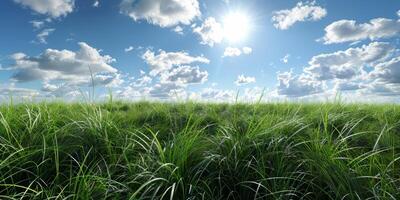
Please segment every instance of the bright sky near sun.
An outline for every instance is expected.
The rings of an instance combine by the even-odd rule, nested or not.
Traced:
[[[130,100],[147,99],[233,101],[239,93],[239,100],[256,101],[262,93],[265,100],[289,100],[300,101],[333,99],[338,96],[348,101],[400,102],[400,1],[356,0],[275,1],[271,0],[39,0],[2,0],[0,6],[0,101],[7,101],[10,97],[22,99],[49,99],[80,100],[95,86],[96,99],[103,99],[111,92],[115,98]]]

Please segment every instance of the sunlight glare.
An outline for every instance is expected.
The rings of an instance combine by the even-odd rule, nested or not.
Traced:
[[[250,24],[249,18],[248,16],[240,12],[233,12],[224,17],[223,22],[224,37],[230,42],[237,42],[242,40],[246,38],[248,34],[250,27],[249,22]]]

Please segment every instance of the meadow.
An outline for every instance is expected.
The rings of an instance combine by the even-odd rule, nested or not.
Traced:
[[[0,106],[0,199],[204,199],[208,200],[237,199],[400,199],[400,106],[389,104],[376,105],[368,104],[320,103],[254,103],[250,104],[198,103],[194,102],[178,103],[139,102],[135,103],[114,102],[96,103],[53,103],[4,104]]]

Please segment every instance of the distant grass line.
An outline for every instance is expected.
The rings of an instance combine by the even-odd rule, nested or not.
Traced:
[[[0,105],[0,199],[207,199],[388,199],[400,199],[400,105],[388,105],[326,103],[311,103],[307,104],[285,103],[252,104],[170,103],[142,102],[134,103],[110,102],[106,103],[86,104],[47,103]]]

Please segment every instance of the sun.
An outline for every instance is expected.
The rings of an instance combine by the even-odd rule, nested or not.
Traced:
[[[247,36],[250,30],[250,23],[249,16],[243,13],[239,12],[232,12],[228,14],[223,18],[223,26],[224,38],[225,38],[230,42],[238,42],[244,40]]]

